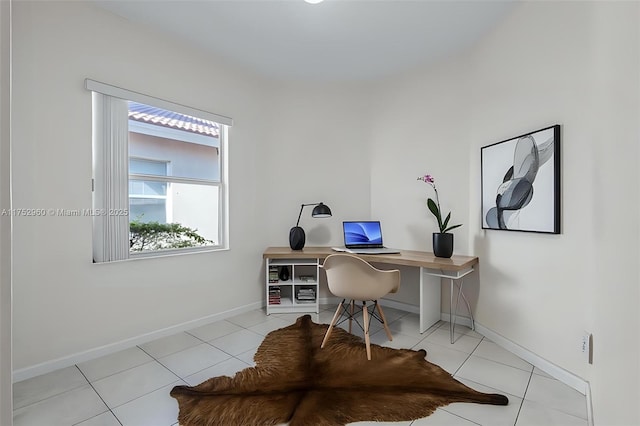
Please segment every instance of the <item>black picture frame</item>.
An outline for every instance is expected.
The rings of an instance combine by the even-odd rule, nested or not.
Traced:
[[[548,127],[485,146],[481,148],[481,200],[482,229],[543,233],[552,234],[560,234],[561,189],[560,160],[560,149],[561,129],[559,124]]]

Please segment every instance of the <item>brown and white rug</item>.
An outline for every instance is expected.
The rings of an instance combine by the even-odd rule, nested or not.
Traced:
[[[175,386],[170,393],[179,403],[179,422],[181,426],[223,425],[275,425],[288,422],[292,426],[332,426],[361,421],[405,421],[428,416],[438,407],[456,402],[507,405],[509,400],[505,395],[481,393],[460,383],[440,367],[425,360],[425,350],[393,349],[371,344],[372,360],[367,360],[363,340],[336,326],[324,349],[320,346],[328,325],[314,323],[308,314],[297,319],[296,323],[268,334],[254,356],[256,366],[239,371],[233,378],[224,376],[212,378],[194,387]]]

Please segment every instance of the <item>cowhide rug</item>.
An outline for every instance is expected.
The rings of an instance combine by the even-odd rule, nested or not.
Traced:
[[[325,348],[319,348],[328,325],[313,323],[309,314],[297,319],[296,323],[268,334],[254,356],[256,366],[239,371],[233,378],[225,376],[212,378],[194,387],[175,386],[169,394],[179,402],[178,422],[182,426],[223,425],[275,425],[289,422],[290,426],[332,426],[361,421],[405,421],[428,416],[438,407],[456,402],[507,405],[509,401],[505,395],[481,393],[465,386],[440,367],[425,360],[426,350],[393,349],[371,344],[372,360],[368,362],[363,340],[336,326]]]

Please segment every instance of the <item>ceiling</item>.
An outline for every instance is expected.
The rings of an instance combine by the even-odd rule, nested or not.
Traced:
[[[148,26],[167,33],[183,41],[203,48],[219,56],[272,78],[284,79],[348,81],[381,78],[419,66],[427,65],[444,57],[469,47],[507,15],[514,5],[514,1],[462,0],[327,0],[319,4],[308,4],[301,0],[211,0],[207,1],[177,0],[152,1],[130,0],[91,0],[103,8],[140,25]]]

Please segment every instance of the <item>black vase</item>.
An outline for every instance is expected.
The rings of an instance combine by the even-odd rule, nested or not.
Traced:
[[[436,257],[446,258],[450,258],[453,253],[454,241],[454,234],[450,233],[433,233],[432,244],[433,242],[433,252]]]
[[[290,272],[288,266],[284,266],[280,268],[278,277],[280,281],[288,281],[290,277]]]
[[[303,228],[298,226],[291,228],[289,237],[290,247],[293,250],[302,250],[305,244],[306,240],[306,236]]]

